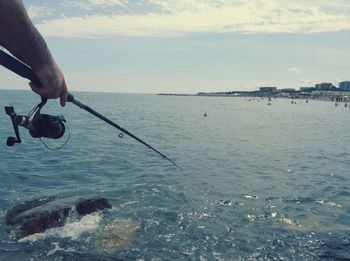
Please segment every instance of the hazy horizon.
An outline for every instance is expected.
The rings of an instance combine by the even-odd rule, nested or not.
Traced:
[[[56,2],[40,0],[23,0],[32,20],[44,37],[65,74],[66,80],[70,91],[84,91],[134,93],[186,93],[233,91],[237,90],[250,91],[255,90],[262,86],[275,86],[279,88],[298,88],[304,86],[311,86],[319,82],[331,82],[335,84],[340,81],[349,80],[350,56],[348,43],[350,39],[350,20],[348,2],[344,0],[327,1],[255,0],[243,1],[213,0],[183,0],[174,2],[169,0],[94,0],[72,1],[64,0]],[[11,88],[28,89],[28,84],[3,68],[0,72],[0,88]]]

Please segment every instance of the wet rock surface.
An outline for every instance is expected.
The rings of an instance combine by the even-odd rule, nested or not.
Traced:
[[[102,197],[93,197],[69,197],[67,198],[51,197],[29,201],[14,207],[8,211],[6,218],[6,222],[15,238],[18,239],[37,233],[43,232],[47,229],[53,227],[62,226],[70,215],[76,215],[81,216],[89,214],[99,210],[108,209],[112,207],[108,200]]]

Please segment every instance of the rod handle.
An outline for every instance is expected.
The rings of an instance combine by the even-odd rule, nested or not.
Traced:
[[[37,85],[40,85],[40,81],[38,78],[29,66],[20,61],[12,56],[1,50],[0,51],[0,64],[11,71],[24,78],[26,78],[32,82]]]
[[[73,103],[75,99],[73,94],[72,94],[68,92],[67,96],[67,100],[68,102],[72,102]]]

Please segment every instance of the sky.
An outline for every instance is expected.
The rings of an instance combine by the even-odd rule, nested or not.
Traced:
[[[64,73],[70,91],[87,91],[145,93],[184,93],[211,92],[242,90],[255,90],[262,86],[275,86],[279,88],[296,88],[313,85],[320,82],[331,82],[335,84],[344,80],[350,80],[350,9],[349,0],[164,0],[64,0],[58,1],[36,0],[23,0],[30,17],[35,25],[45,38],[53,54]],[[26,82],[7,72],[0,70],[0,88],[27,89]]]

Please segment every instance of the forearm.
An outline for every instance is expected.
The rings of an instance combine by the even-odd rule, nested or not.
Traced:
[[[35,70],[40,70],[44,65],[51,64],[54,62],[49,50],[44,40],[35,27],[34,27],[27,14],[21,0],[0,0],[0,45],[4,47],[18,58],[30,66]]]
[[[0,45],[4,47],[22,61],[31,67],[38,78],[40,82],[40,86],[30,82],[31,89],[42,97],[51,98],[55,98],[60,97],[61,105],[64,106],[67,99],[67,88],[64,77],[62,72],[54,60],[47,46],[45,41],[30,20],[24,7],[21,0],[0,0]]]

